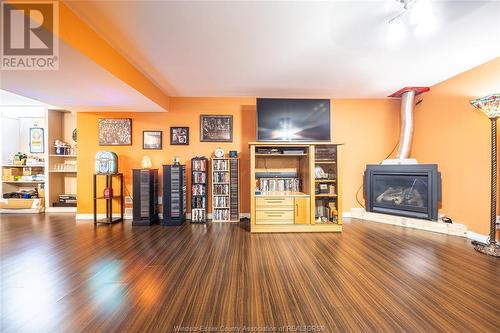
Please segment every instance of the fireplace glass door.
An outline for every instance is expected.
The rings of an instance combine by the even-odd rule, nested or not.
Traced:
[[[404,210],[414,212],[420,212],[424,213],[428,212],[429,198],[428,179],[428,175],[406,175],[384,174],[375,174],[373,177],[373,206],[390,209]]]

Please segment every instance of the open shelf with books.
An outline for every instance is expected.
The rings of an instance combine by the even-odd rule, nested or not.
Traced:
[[[207,211],[208,173],[208,158],[200,156],[192,159],[191,160],[191,223],[206,223],[207,219]]]

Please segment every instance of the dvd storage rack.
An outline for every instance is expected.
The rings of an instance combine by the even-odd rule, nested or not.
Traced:
[[[207,219],[207,196],[208,188],[207,190],[208,174],[208,159],[205,157],[196,157],[191,160],[191,172],[192,176],[191,183],[191,223],[206,223]]]
[[[159,220],[158,186],[158,169],[133,169],[133,217],[132,226],[148,226],[157,223]]]
[[[160,224],[168,226],[182,225],[185,219],[186,213],[186,188],[185,165],[177,165],[163,165],[163,194],[162,198],[163,208],[163,219]]]
[[[238,222],[240,213],[240,197],[239,192],[240,188],[239,179],[239,158],[212,158],[212,222]]]

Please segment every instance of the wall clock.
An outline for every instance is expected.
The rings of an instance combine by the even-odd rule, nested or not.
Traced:
[[[224,151],[223,149],[219,147],[219,148],[216,149],[214,153],[215,157],[220,158],[224,157]]]

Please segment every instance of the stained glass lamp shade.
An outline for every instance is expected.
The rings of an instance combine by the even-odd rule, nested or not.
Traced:
[[[492,94],[487,96],[475,99],[470,101],[471,105],[485,113],[487,117],[492,118],[496,118],[500,117],[500,94]]]
[[[480,110],[491,120],[491,191],[490,214],[490,226],[489,241],[487,244],[479,242],[473,242],[474,248],[478,251],[493,256],[500,257],[500,244],[496,242],[496,212],[497,190],[497,118],[500,117],[500,94],[494,94],[476,99],[470,101],[471,105]]]

